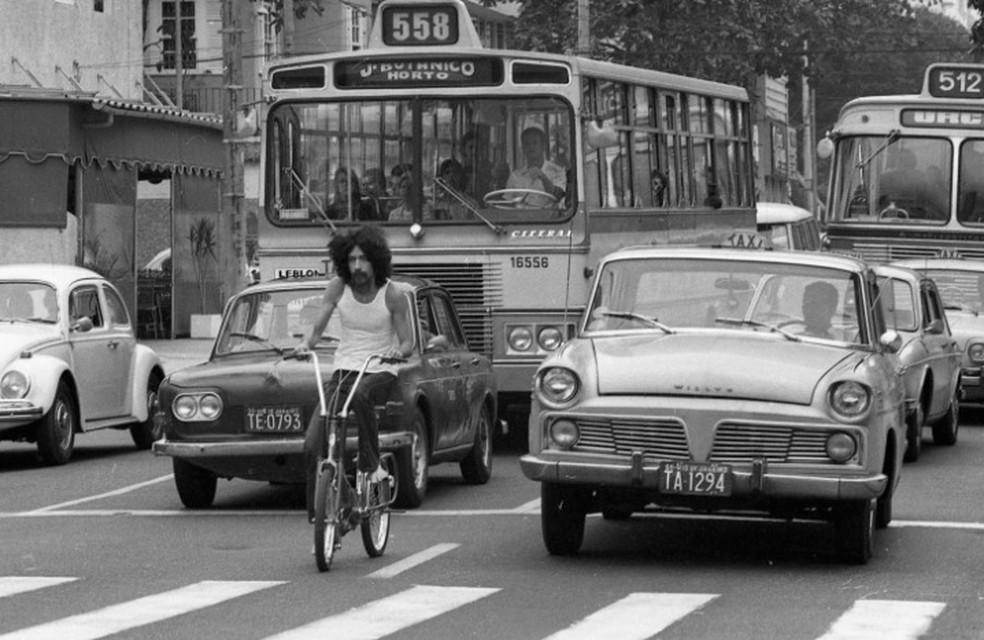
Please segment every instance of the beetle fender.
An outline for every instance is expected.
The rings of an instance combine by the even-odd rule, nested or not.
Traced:
[[[60,358],[41,354],[36,354],[29,358],[21,358],[14,361],[6,370],[19,370],[29,376],[31,383],[31,388],[26,398],[41,407],[47,412],[52,405],[59,382],[64,374],[68,372],[73,391],[77,395],[76,385],[66,362]]]
[[[144,421],[148,418],[148,410],[146,398],[146,390],[149,379],[155,370],[163,377],[163,368],[159,356],[151,349],[145,345],[137,343],[134,348],[133,365],[133,374],[131,378],[131,388],[129,392],[130,402],[130,413],[138,423]]]

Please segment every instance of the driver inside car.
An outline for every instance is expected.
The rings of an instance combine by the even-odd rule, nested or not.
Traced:
[[[805,329],[801,335],[818,338],[833,340],[835,336],[831,333],[832,319],[837,307],[838,299],[838,293],[836,287],[828,282],[822,281],[816,281],[807,285],[804,289],[802,304],[802,310]]]
[[[555,206],[563,200],[567,186],[565,169],[546,158],[547,139],[544,131],[536,127],[528,127],[522,133],[520,139],[526,165],[513,171],[506,182],[506,189],[522,189],[538,191],[549,195],[528,194],[519,201],[519,206],[530,208],[544,208]]]

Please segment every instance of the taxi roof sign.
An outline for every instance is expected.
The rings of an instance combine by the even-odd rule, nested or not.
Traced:
[[[756,232],[742,232],[736,231],[728,236],[724,246],[735,248],[760,249],[766,249],[772,247],[770,239]]]
[[[369,38],[368,47],[374,49],[400,49],[417,46],[426,47],[449,47],[482,48],[482,44],[463,0],[445,0],[426,2],[418,0],[384,0],[378,8]]]

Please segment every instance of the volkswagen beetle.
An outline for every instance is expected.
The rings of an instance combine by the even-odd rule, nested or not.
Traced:
[[[520,458],[524,475],[541,483],[541,526],[545,546],[551,554],[576,554],[583,543],[586,513],[621,519],[646,510],[805,518],[833,523],[838,555],[849,562],[865,563],[873,553],[873,530],[889,525],[904,447],[904,389],[897,371],[900,336],[887,329],[877,299],[876,275],[863,263],[852,258],[809,252],[777,252],[707,248],[640,248],[619,250],[602,261],[577,335],[540,364],[534,378],[528,454]]]
[[[73,266],[46,264],[0,266],[0,440],[34,441],[43,460],[50,465],[64,464],[71,458],[77,434],[103,428],[128,429],[138,448],[149,449],[160,434],[153,420],[163,368],[154,350],[137,342],[129,314],[118,291],[108,280],[93,271]]]

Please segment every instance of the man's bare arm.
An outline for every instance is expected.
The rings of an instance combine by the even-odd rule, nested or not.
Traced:
[[[344,284],[340,278],[336,277],[331,280],[326,287],[322,301],[322,305],[309,333],[299,346],[302,351],[312,349],[320,339],[339,301],[344,290]]]
[[[402,288],[391,286],[387,288],[386,304],[391,314],[399,343],[397,349],[400,354],[393,354],[405,358],[410,356],[413,351],[413,338],[410,319],[409,295]]]

